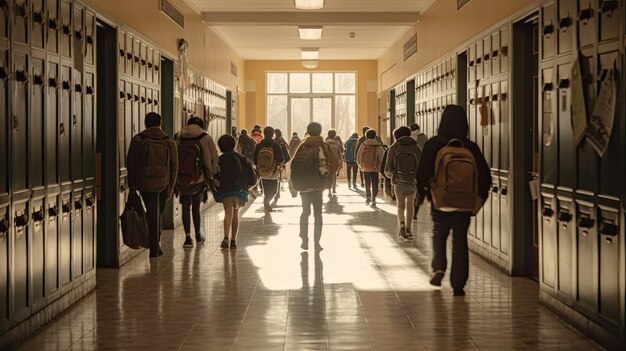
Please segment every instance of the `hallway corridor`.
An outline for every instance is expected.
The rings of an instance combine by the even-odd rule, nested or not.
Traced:
[[[537,302],[538,288],[536,283],[526,278],[509,277],[472,254],[467,296],[454,298],[447,279],[440,291],[428,285],[430,244],[425,208],[420,213],[420,227],[415,239],[417,246],[396,240],[395,207],[385,199],[375,209],[365,205],[363,196],[346,188],[345,183],[340,185],[337,201],[325,202],[322,252],[301,251],[298,234],[299,198],[292,199],[285,190],[271,218],[264,218],[260,199],[249,206],[243,216],[238,250],[220,250],[222,206],[212,206],[204,216],[207,241],[203,247],[182,249],[182,228],[164,234],[164,257],[148,260],[147,251],[120,269],[98,269],[98,289],[17,348],[23,350],[349,350],[593,350],[596,345],[560,321]]]

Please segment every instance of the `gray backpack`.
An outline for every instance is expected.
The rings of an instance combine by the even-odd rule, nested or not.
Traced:
[[[141,135],[141,153],[139,157],[138,182],[137,188],[142,191],[149,192],[160,192],[166,189],[169,183],[170,171],[170,149],[167,136],[162,139],[145,138]]]

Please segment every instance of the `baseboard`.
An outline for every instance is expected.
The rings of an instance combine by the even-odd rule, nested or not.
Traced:
[[[486,247],[480,244],[475,242],[468,237],[468,246],[470,250],[492,264],[510,276],[512,274],[509,261],[505,260],[500,256],[494,253],[491,248]]]

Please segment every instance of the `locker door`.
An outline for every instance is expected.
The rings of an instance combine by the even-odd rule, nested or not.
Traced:
[[[619,167],[620,161],[623,157],[624,148],[620,146],[620,136],[619,131],[624,129],[624,120],[622,111],[622,118],[614,118],[613,124],[613,128],[607,149],[604,155],[600,160],[600,168],[601,172],[600,183],[600,192],[605,195],[616,197],[620,197],[620,184],[623,184],[624,166]],[[602,80],[607,78],[607,74],[616,62],[618,72],[622,72],[618,51],[609,51],[599,55],[600,67],[597,82],[598,86],[602,84]],[[620,112],[619,102],[615,113],[619,116]],[[619,77],[615,80],[619,83]],[[618,96],[619,92],[622,88],[618,88]]]
[[[125,42],[125,48],[126,60],[125,64],[126,68],[125,69],[125,73],[130,76],[134,74],[133,71],[133,44],[134,40],[133,37],[126,33]]]
[[[58,248],[59,252],[58,272],[59,276],[59,284],[62,289],[71,283],[71,249],[72,245],[71,238],[71,213],[73,208],[72,205],[71,194],[67,193],[61,195],[61,218],[59,224],[59,244]]]
[[[126,94],[125,89],[125,83],[122,79],[118,83],[119,97],[117,119],[118,117],[118,129],[117,133],[118,141],[118,152],[119,162],[120,168],[124,168],[126,163],[126,139],[125,134],[127,133],[126,129],[125,114]]]
[[[510,245],[509,245],[511,233],[510,230],[510,198],[508,195],[508,178],[504,177],[501,177],[500,182],[500,252],[506,255],[509,255],[510,249]]]
[[[46,247],[45,252],[45,270],[46,296],[49,296],[59,290],[59,240],[58,236],[59,215],[61,210],[59,205],[58,198],[55,196],[47,199],[47,212],[46,229],[45,233],[46,237],[45,243]]]
[[[139,79],[143,81],[147,80],[146,76],[147,70],[147,46],[143,43],[141,43],[139,55],[140,62],[139,69],[140,73],[139,74]]]
[[[28,19],[30,8],[30,0],[14,0],[13,7],[13,18],[12,29],[11,33],[14,44],[28,45],[29,43],[30,26],[29,25]]]
[[[31,47],[42,50],[44,49],[46,28],[45,23],[45,0],[32,0],[32,11],[30,23],[31,37]]]
[[[0,287],[2,287],[0,290],[0,331],[4,331],[7,330],[10,324],[10,319],[9,302],[10,296],[9,292],[10,286],[9,264],[8,263],[10,257],[9,238],[9,234],[11,229],[10,224],[10,217],[8,205],[0,206]]]
[[[161,59],[160,54],[159,52],[155,50],[154,53],[154,57],[153,61],[154,67],[154,72],[153,83],[156,85],[160,85],[160,71]]]
[[[596,35],[596,11],[593,4],[597,1],[591,0],[578,0],[579,5],[578,12],[578,34],[579,44],[580,48],[584,48],[592,45],[595,43]],[[618,30],[617,28],[614,30]]]
[[[47,14],[47,30],[46,34],[47,40],[46,48],[47,52],[53,55],[57,55],[59,52],[59,43],[61,22],[59,14],[59,0],[47,0],[46,12]]]
[[[500,179],[498,175],[492,173],[492,187],[490,197],[487,201],[491,203],[491,211],[490,213],[491,217],[490,219],[486,217],[484,221],[490,220],[489,226],[491,231],[491,246],[495,249],[499,251],[501,243],[500,242],[501,233],[500,230],[501,229],[500,222],[501,217],[500,200],[499,192],[500,190]]]
[[[599,158],[595,150],[590,143],[585,140],[578,145],[578,189],[585,190],[591,192],[596,192],[598,188],[598,172]],[[586,100],[587,115],[591,116],[597,93],[596,88],[595,74],[596,70],[596,57],[593,48],[581,51],[581,66],[582,72],[589,72],[590,74],[583,78],[584,91]]]
[[[91,271],[95,268],[95,259],[96,211],[95,207],[96,203],[93,187],[85,192],[85,207],[83,211],[83,226],[84,252],[83,257],[84,259],[83,264],[84,272],[87,273]]]
[[[29,255],[28,244],[31,233],[29,218],[29,207],[27,202],[13,204],[13,236],[10,243],[12,256],[11,261],[13,286],[11,290],[12,300],[12,323],[17,323],[27,318],[29,314],[29,308],[31,301],[29,291],[29,274],[28,269],[30,256]]]
[[[492,73],[491,64],[491,55],[492,51],[491,42],[491,36],[488,37],[483,39],[483,71],[484,77],[490,77]]]
[[[483,44],[482,40],[481,40],[476,43],[476,79],[477,81],[483,79],[484,75],[483,60],[484,51],[483,53]]]
[[[601,42],[619,39],[620,19],[624,18],[623,12],[624,10],[623,1],[613,1],[603,0],[599,8],[599,38]]]
[[[491,40],[492,51],[491,55],[492,69],[492,75],[496,75],[500,74],[500,31],[497,31],[491,35]]]
[[[59,182],[57,171],[58,167],[57,163],[58,157],[57,150],[57,142],[59,119],[59,94],[60,82],[58,69],[59,65],[49,60],[48,65],[48,79],[46,105],[46,114],[45,139],[44,143],[45,147],[45,166],[46,164],[45,178],[48,185],[58,184]]]
[[[9,35],[9,5],[6,3],[2,3],[4,4],[0,4],[0,39],[8,39]],[[1,326],[0,330],[2,330]]]
[[[542,70],[542,116],[543,120],[542,129],[543,136],[542,151],[542,167],[543,183],[552,184],[556,184],[557,180],[557,152],[555,136],[556,130],[556,123],[554,113],[554,94],[555,86],[552,67]]]
[[[508,81],[502,81],[500,88],[500,98],[499,96],[500,105],[500,169],[505,172],[509,172],[509,130],[510,126],[509,113],[508,86]]]
[[[132,46],[132,52],[133,60],[132,58],[133,73],[133,77],[139,79],[140,79],[141,76],[140,71],[141,66],[140,65],[140,53],[141,43],[138,39],[134,39]]]
[[[139,104],[139,114],[141,122],[142,127],[143,125],[143,121],[145,120],[146,110],[146,89],[144,86],[140,86],[139,93],[140,97]]]
[[[74,280],[82,276],[83,274],[83,236],[85,233],[83,230],[83,208],[84,204],[82,195],[82,191],[76,191],[73,193],[74,209],[71,214],[71,241],[72,259],[71,266],[72,276]]]
[[[475,52],[475,47],[476,46],[472,45],[468,48],[468,83],[472,84],[476,81],[476,77]]]
[[[498,170],[502,170],[501,163],[500,147],[501,139],[500,141],[502,124],[500,112],[500,83],[496,82],[491,85],[491,111],[492,115],[491,136],[492,143],[491,147],[492,151],[492,168]]]
[[[95,93],[95,74],[91,72],[85,72],[84,117],[84,145],[83,156],[84,174],[85,178],[90,180],[95,177],[95,160],[96,156],[95,143]]]
[[[500,34],[500,55],[499,53],[500,59],[500,70],[502,74],[508,72],[509,66],[509,31],[508,27],[506,27],[501,29]]]
[[[599,227],[600,241],[599,245],[600,267],[600,314],[616,325],[620,324],[620,289],[619,285],[620,279],[620,259],[619,255],[620,245],[619,235],[620,231],[619,210],[619,204],[616,204],[615,208],[604,206],[600,206],[600,220]]]
[[[125,125],[126,125],[124,132],[125,132],[125,137],[126,147],[124,153],[124,157],[128,151],[132,137],[137,133],[137,125],[133,119],[132,106],[133,101],[132,88],[132,83],[128,82],[125,82],[126,96],[124,112]]]
[[[30,127],[29,158],[29,175],[31,187],[38,187],[44,185],[44,164],[45,160],[44,155],[44,121],[49,117],[53,118],[56,116],[49,116],[45,114],[46,108],[45,96],[47,90],[44,85],[46,77],[45,70],[45,61],[37,58],[32,58],[31,65],[32,86],[31,101]]]
[[[9,93],[9,79],[8,79],[11,70],[9,66],[8,51],[0,49],[0,164],[4,165],[8,165],[9,139],[9,119],[10,114],[9,109],[9,104],[10,100]],[[9,191],[9,176],[8,178],[9,167],[0,167],[0,194],[7,194]]]
[[[147,54],[146,58],[147,62],[146,73],[146,80],[149,84],[154,82],[154,51],[151,47],[147,47]]]
[[[95,44],[96,36],[96,23],[95,14],[90,12],[86,12],[85,15],[85,63],[92,66],[95,65],[95,58],[96,42]]]
[[[561,55],[570,53],[573,47],[573,42],[575,38],[575,27],[576,5],[575,1],[562,1],[559,1],[558,18],[558,48],[557,53]]]
[[[553,2],[549,4],[544,6],[542,13],[541,36],[541,59],[545,60],[554,57],[555,43],[556,39],[555,10],[555,6]]]
[[[45,255],[45,239],[44,235],[45,217],[46,213],[43,198],[39,199],[34,199],[31,203],[32,213],[31,211],[32,224],[30,251],[31,263],[29,272],[32,279],[30,283],[33,304],[41,303],[45,296],[45,263],[44,259]]]
[[[63,183],[71,180],[70,166],[70,139],[72,114],[73,96],[73,90],[71,73],[72,67],[62,66],[61,71],[61,96],[60,109],[61,111],[59,120],[58,133],[59,157],[59,167],[60,181]]]
[[[559,143],[559,185],[573,189],[576,185],[576,165],[574,155],[576,150],[575,147],[576,143],[573,138],[573,132],[571,122],[571,104],[570,81],[571,64],[564,64],[557,67],[558,82],[557,99],[559,122],[558,145]]]
[[[577,265],[577,295],[578,303],[589,311],[595,312],[597,308],[598,274],[598,239],[596,215],[594,205],[583,201],[577,201],[577,229],[578,247],[577,256],[578,260]]]
[[[541,234],[541,253],[542,257],[541,262],[541,282],[553,289],[556,289],[557,255],[556,222],[555,218],[556,200],[552,194],[542,193],[542,211]]]
[[[559,196],[557,222],[558,220],[558,288],[559,292],[565,294],[571,298],[574,298],[574,274],[575,270],[574,261],[574,253],[576,241],[576,236],[574,214],[575,214],[574,203],[571,197]]]
[[[76,68],[74,71],[74,91],[73,95],[74,99],[74,110],[72,115],[71,128],[71,140],[70,144],[71,150],[71,177],[74,181],[83,179],[83,128],[83,88],[82,75]]]
[[[124,31],[118,30],[118,73],[121,74],[126,74],[126,42],[125,44],[126,35]]]
[[[70,1],[66,0],[61,0],[60,6],[61,22],[61,53],[63,57],[68,59],[73,57],[73,42],[72,38],[74,25],[73,27],[72,5]]]
[[[134,135],[144,130],[144,126],[143,122],[145,117],[140,115],[140,96],[139,98],[140,90],[138,84],[133,84],[132,87],[133,100],[132,101],[132,107],[133,125],[134,123],[133,131],[133,135]]]
[[[11,151],[13,163],[11,167],[12,173],[12,188],[14,192],[28,189],[28,175],[27,162],[23,161],[28,159],[28,121],[29,99],[28,89],[29,59],[25,54],[17,53],[13,53],[14,67],[14,79],[12,109],[12,146]]]

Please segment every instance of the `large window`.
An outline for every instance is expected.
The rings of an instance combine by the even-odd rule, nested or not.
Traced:
[[[330,128],[334,128],[344,141],[355,131],[356,123],[356,72],[326,72],[322,73],[294,72],[272,72],[267,74],[267,90],[266,123],[271,126],[281,129],[286,138],[296,131],[302,137],[309,122],[318,122],[322,125],[324,137]]]

